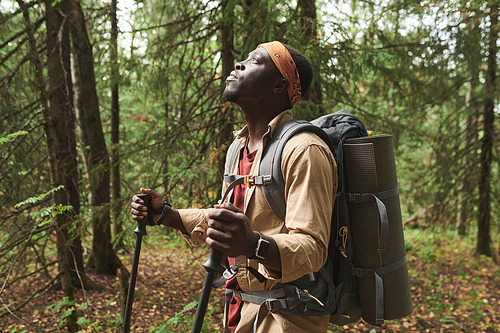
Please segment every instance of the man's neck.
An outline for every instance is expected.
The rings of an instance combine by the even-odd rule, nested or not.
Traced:
[[[251,152],[259,148],[262,137],[267,133],[269,123],[279,114],[287,108],[263,109],[259,108],[250,110],[248,109],[243,109],[243,113],[245,118],[249,135],[248,148],[250,152]]]

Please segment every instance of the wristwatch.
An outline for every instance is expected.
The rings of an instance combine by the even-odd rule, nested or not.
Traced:
[[[259,241],[258,239],[257,245],[255,249],[255,257],[259,258],[260,259],[265,259],[267,255],[269,249],[270,243],[263,235],[258,232],[257,232],[259,236]]]

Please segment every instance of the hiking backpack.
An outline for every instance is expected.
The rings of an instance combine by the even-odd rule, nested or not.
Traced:
[[[262,186],[263,193],[270,207],[279,218],[285,219],[286,207],[283,176],[281,170],[281,155],[288,140],[295,135],[305,131],[314,133],[324,140],[333,153],[337,164],[338,186],[332,219],[332,224],[327,261],[320,271],[312,273],[292,282],[282,284],[275,290],[260,292],[240,292],[236,295],[245,301],[265,305],[272,311],[279,311],[285,314],[312,316],[330,314],[330,322],[339,325],[357,322],[361,317],[369,323],[380,326],[387,319],[396,319],[412,314],[412,305],[406,258],[392,139],[390,135],[369,136],[363,122],[345,109],[308,122],[299,120],[288,121],[276,130],[265,146],[260,163],[258,176],[250,176],[250,184]],[[249,183],[249,177],[226,174],[223,181],[230,183],[229,190],[242,183]],[[229,150],[229,171],[239,152],[240,143],[235,139]],[[254,275],[261,274],[252,269]]]

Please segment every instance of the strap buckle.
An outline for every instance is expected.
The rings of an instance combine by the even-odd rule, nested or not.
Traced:
[[[370,202],[376,200],[371,196],[374,194],[368,193],[347,193],[348,199],[349,202],[362,203]]]
[[[245,177],[244,175],[244,185],[245,183],[247,187],[252,187],[250,186],[254,185],[255,181],[255,177],[253,176],[246,175]]]
[[[245,175],[244,178],[244,184],[248,187],[250,187],[256,185],[261,185],[262,181],[258,181],[260,180],[257,176]]]
[[[365,276],[365,270],[361,268],[355,267],[351,267],[351,271],[352,275],[353,275],[360,278],[364,278]]]
[[[263,185],[266,185],[272,183],[272,176],[270,175],[265,175],[261,176],[263,180]]]
[[[238,270],[238,268],[233,266],[231,266],[222,273],[224,274],[222,274],[225,279],[228,280],[232,278],[237,274]]]
[[[276,311],[280,309],[280,304],[278,300],[276,299],[269,299],[264,302],[266,306],[269,311]]]
[[[359,193],[349,193],[348,196],[348,201],[350,202],[361,203],[361,194]]]
[[[272,175],[268,175],[256,176],[247,175],[242,177],[244,177],[244,184],[248,187],[250,187],[256,185],[266,185],[270,183],[272,183]]]

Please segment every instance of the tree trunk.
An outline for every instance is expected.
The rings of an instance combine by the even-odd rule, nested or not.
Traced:
[[[233,17],[232,13],[225,13],[233,9],[227,7],[228,1],[226,0],[221,2],[221,8],[223,16],[226,20],[220,25],[221,33],[221,41],[222,77],[221,92],[225,86],[224,82],[234,68],[235,59],[234,54],[234,46],[233,25],[231,19]],[[218,115],[219,133],[217,139],[217,144],[218,148],[227,147],[231,144],[233,137],[233,108],[231,104],[223,101]],[[221,180],[225,172],[225,153],[226,149],[220,149],[221,152],[219,157],[218,175]]]
[[[118,217],[119,217],[121,209],[120,162],[119,164],[120,155],[119,128],[120,123],[119,108],[119,84],[120,78],[118,60],[118,45],[117,40],[118,36],[117,17],[117,0],[112,0],[111,17],[111,38],[110,49],[111,71],[111,145],[111,176],[112,198],[112,218],[114,235],[116,239],[116,246],[119,248],[123,247],[123,239],[121,236],[123,229]]]
[[[126,309],[126,305],[128,293],[129,288],[130,274],[126,267],[122,265],[117,271],[118,281],[119,279],[120,295],[119,299],[120,301],[120,328],[119,326],[120,332],[123,328],[124,321]]]
[[[460,209],[458,217],[457,234],[464,236],[467,234],[467,228],[472,214],[474,186],[474,179],[476,160],[476,150],[473,146],[477,135],[477,123],[479,112],[479,106],[477,93],[477,89],[479,85],[479,67],[481,64],[481,53],[479,21],[479,15],[476,11],[473,16],[469,16],[465,17],[468,31],[466,41],[468,53],[466,56],[468,60],[468,68],[470,75],[470,80],[468,83],[468,91],[465,100],[467,109],[467,113],[464,136],[464,145],[462,163],[462,168],[463,172],[460,197]]]
[[[67,13],[67,0],[63,0],[52,7],[51,1],[46,1],[47,46],[48,50],[47,60],[50,92],[47,96],[43,74],[42,64],[39,58],[35,39],[26,5],[22,0],[17,1],[23,13],[30,49],[30,60],[35,69],[37,88],[40,96],[44,121],[44,131],[46,137],[51,185],[54,188],[64,184],[63,167],[69,162],[61,159],[61,153],[58,149],[64,149],[63,152],[67,152],[68,140],[61,142],[61,137],[67,137],[70,130],[67,125],[68,118],[71,119],[71,100],[70,95],[71,87],[64,75],[69,75],[68,59],[69,55],[69,39],[67,23],[61,13]],[[62,287],[65,297],[74,304],[74,291],[71,281],[70,252],[68,244],[70,231],[69,224],[71,220],[70,216],[66,214],[58,214],[54,219],[56,228],[58,261]],[[68,190],[66,188],[53,193],[52,202],[55,206],[62,205],[68,205]],[[67,307],[70,313],[65,322],[68,332],[72,333],[78,330],[76,310],[71,310],[71,305]]]
[[[399,81],[394,77],[391,81],[390,89],[393,93],[392,94],[391,102],[390,117],[394,122],[397,117],[396,105],[398,104],[397,98],[398,94],[394,92],[399,91]],[[395,2],[395,17],[394,42],[399,45],[400,39],[399,35],[400,11],[400,6],[401,6],[399,2]],[[395,153],[397,155],[399,155],[399,132],[398,127],[392,125],[391,132]],[[397,57],[394,62],[395,69],[400,65]]]
[[[471,176],[474,166],[472,162],[474,159],[473,152],[471,149],[473,142],[473,115],[469,114],[466,119],[464,138],[464,146],[462,162],[463,172],[460,194],[460,209],[458,214],[457,233],[458,235],[463,236],[467,235],[467,230],[471,213],[471,198],[473,191],[473,184],[471,181]],[[470,103],[467,102],[468,98],[466,97],[467,108],[470,109]],[[469,82],[469,93],[472,91],[471,85]]]
[[[480,161],[481,163],[479,189],[479,205],[478,234],[476,254],[491,256],[491,252],[490,248],[491,242],[490,228],[491,214],[491,188],[490,184],[492,155],[494,132],[494,114],[496,83],[496,63],[497,59],[496,55],[498,51],[497,43],[498,35],[498,4],[490,3],[490,22],[488,67],[486,73],[484,110],[483,113],[483,127],[484,135],[481,144],[481,152]]]
[[[309,45],[311,44],[319,46],[317,30],[317,20],[315,0],[298,0],[297,5],[297,10],[301,27],[300,37],[302,41],[301,45]],[[316,108],[306,112],[304,115],[298,115],[302,118],[314,118],[324,113],[324,110],[322,106],[323,100],[321,84],[321,81],[317,75],[313,78],[311,85],[305,95],[303,96],[302,100],[313,102]],[[312,62],[313,72],[318,73],[319,69]]]
[[[71,5],[71,34],[73,45],[73,65],[75,84],[75,107],[77,111],[85,163],[86,163],[89,176],[90,204],[92,208],[92,226],[93,232],[92,251],[88,265],[101,273],[116,275],[116,270],[122,265],[112,246],[111,239],[110,214],[109,208],[110,198],[110,163],[101,122],[95,80],[93,56],[80,3],[75,0],[69,0]]]

